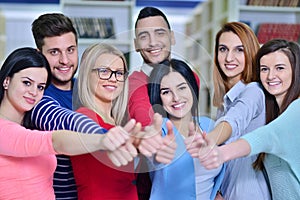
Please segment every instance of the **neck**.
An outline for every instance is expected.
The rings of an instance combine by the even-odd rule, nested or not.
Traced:
[[[172,122],[179,132],[179,133],[185,137],[188,137],[189,130],[189,126],[190,122],[191,122],[193,121],[192,116],[193,115],[187,115],[182,118],[170,118],[171,122]]]
[[[0,118],[11,121],[16,123],[21,124],[24,117],[24,114],[21,115],[21,114],[14,112],[10,112],[12,111],[8,112],[4,110],[6,109],[2,109],[3,105],[0,109]]]
[[[54,81],[53,79],[52,83],[55,87],[61,90],[66,90],[64,91],[68,90],[71,90],[72,88],[72,81],[64,82],[65,83]]]
[[[112,107],[112,102],[108,102],[98,101],[96,103],[98,112],[101,117],[102,117],[104,121],[111,124],[115,124],[115,122],[111,115]]]

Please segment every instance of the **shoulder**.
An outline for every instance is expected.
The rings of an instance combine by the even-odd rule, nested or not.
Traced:
[[[148,77],[147,76],[144,72],[140,71],[136,71],[132,72],[129,76],[129,78],[128,76],[130,82],[134,81],[137,82],[147,82]]]
[[[206,116],[200,116],[199,118],[198,116],[198,121],[200,126],[202,130],[207,132],[212,130],[214,128],[215,122],[215,121],[210,118]]]

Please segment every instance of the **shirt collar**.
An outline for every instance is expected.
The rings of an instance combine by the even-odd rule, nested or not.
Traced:
[[[153,69],[153,67],[145,63],[144,62],[141,68],[142,73],[143,72],[149,77]]]
[[[244,84],[241,80],[238,82],[225,94],[224,99],[224,103],[228,105],[229,102],[227,101],[233,102],[240,94],[244,89],[246,86],[245,82]]]

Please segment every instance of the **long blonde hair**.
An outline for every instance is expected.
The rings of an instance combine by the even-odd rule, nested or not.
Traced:
[[[102,43],[98,43],[93,45],[92,45],[85,50],[81,58],[80,66],[79,68],[77,84],[78,88],[78,97],[81,105],[86,107],[94,111],[99,114],[102,113],[98,106],[96,105],[94,100],[95,94],[92,92],[89,81],[91,80],[89,77],[99,56],[103,54],[112,54],[117,56],[121,58],[124,64],[124,71],[128,73],[128,69],[127,65],[126,60],[122,52],[115,47],[114,46]],[[126,79],[124,83],[123,89],[119,96],[112,102],[112,106],[111,115],[115,121],[116,125],[124,125],[127,120],[128,113],[127,109],[128,99],[128,80]]]
[[[218,60],[218,56],[219,40],[220,36],[225,32],[232,32],[237,35],[240,39],[244,48],[245,62],[245,67],[242,73],[241,80],[245,83],[253,82],[254,81],[258,81],[258,78],[256,74],[255,56],[259,48],[259,43],[255,34],[249,26],[243,23],[239,22],[229,22],[224,24],[217,34],[215,40],[215,52],[214,61],[213,78],[214,86],[213,105],[219,108],[223,105],[223,98],[230,88],[228,84],[226,75],[225,75],[220,67]]]

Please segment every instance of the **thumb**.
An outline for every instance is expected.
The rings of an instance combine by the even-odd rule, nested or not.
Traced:
[[[157,113],[154,114],[154,119],[153,123],[155,130],[160,130],[162,126],[162,122],[163,120],[161,115]]]
[[[189,130],[188,134],[189,138],[191,136],[195,136],[196,132],[195,134],[195,126],[193,122],[190,122],[189,126]]]
[[[168,130],[167,134],[169,137],[174,138],[175,136],[174,137],[173,125],[171,121],[169,120],[166,122],[167,132]]]
[[[135,119],[132,119],[128,121],[124,127],[123,127],[125,131],[130,132],[131,132],[134,127],[135,127],[136,123]]]

